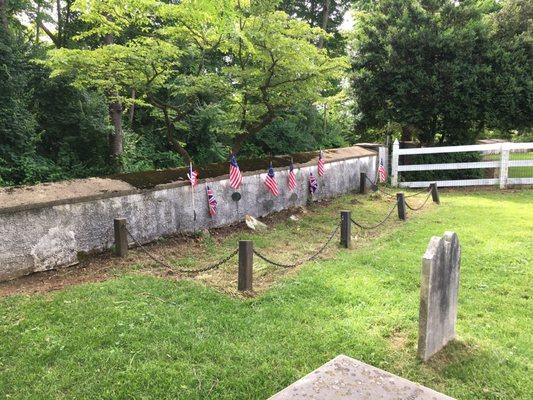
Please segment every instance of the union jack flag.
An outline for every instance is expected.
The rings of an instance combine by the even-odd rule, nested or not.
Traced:
[[[192,163],[190,163],[189,167],[189,171],[187,175],[188,177],[192,187],[194,188],[198,183],[198,172],[193,170]]]
[[[309,181],[309,189],[311,194],[314,194],[318,188],[318,183],[316,177],[311,173],[310,172]]]
[[[232,154],[230,158],[230,186],[234,189],[238,189],[242,183],[243,179],[243,177],[238,165],[237,162],[236,158],[234,154]]]
[[[380,159],[380,164],[378,169],[379,181],[381,183],[382,183],[386,182],[387,178],[387,173],[386,169],[383,164],[383,161],[384,160]]]
[[[217,206],[218,204],[215,198],[213,190],[208,186],[206,187],[208,202],[209,210],[209,214],[213,217],[216,215],[217,211]]]
[[[269,166],[268,173],[266,178],[264,182],[266,186],[269,190],[274,196],[278,196],[280,194],[279,189],[277,183],[275,179],[275,176],[272,164],[272,161]]]
[[[323,157],[323,153],[321,150],[319,154],[318,165],[318,174],[319,176],[323,176],[325,172],[324,161]]]
[[[296,175],[294,171],[294,167],[292,161],[293,160],[291,160],[288,177],[288,187],[290,191],[292,191],[296,188],[297,184],[296,179]]]

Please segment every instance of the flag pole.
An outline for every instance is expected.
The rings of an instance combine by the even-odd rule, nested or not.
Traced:
[[[191,195],[192,199],[193,217],[193,221],[196,221],[197,217],[195,208],[195,204],[194,185],[192,180],[191,181]],[[191,180],[193,175],[192,162],[190,162],[190,165],[189,172],[191,176],[190,178]]]

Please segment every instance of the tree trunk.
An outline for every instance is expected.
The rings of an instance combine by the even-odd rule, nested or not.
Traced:
[[[120,167],[120,162],[119,158],[123,151],[123,141],[122,118],[122,104],[119,102],[113,102],[109,104],[109,112],[110,118],[114,128],[113,132],[109,136],[109,141],[110,155],[112,160],[116,167]]]
[[[329,19],[330,7],[330,0],[324,0],[323,12],[322,17],[323,17],[322,22],[321,28],[325,31],[327,32],[327,27]],[[320,35],[318,46],[319,49],[322,49],[324,46],[324,37]]]
[[[178,140],[174,136],[174,127],[171,121],[168,113],[168,109],[165,107],[160,107],[162,110],[165,118],[165,122],[167,131],[167,139],[169,143],[173,148],[179,154],[185,159],[186,165],[192,162],[190,155],[186,149],[182,147]]]
[[[0,22],[2,27],[6,34],[9,33],[8,21],[7,14],[7,0],[0,0]]]
[[[109,105],[109,115],[114,128],[113,132],[108,136],[110,155],[115,168],[120,171],[121,167],[120,158],[123,152],[123,139],[122,118],[123,108],[121,103],[118,101],[112,101]],[[104,45],[110,45],[114,43],[114,38],[112,34],[108,34],[104,36]],[[110,97],[113,98],[118,98],[118,93],[112,93]]]

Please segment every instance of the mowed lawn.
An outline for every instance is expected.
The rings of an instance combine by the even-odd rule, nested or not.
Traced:
[[[399,223],[353,250],[334,249],[334,259],[307,263],[297,273],[283,276],[268,290],[253,298],[232,297],[195,281],[164,279],[130,272],[104,282],[75,286],[55,293],[0,298],[0,398],[15,399],[265,399],[335,356],[342,353],[461,399],[532,399],[533,318],[532,294],[533,272],[533,190],[518,191],[442,191],[442,204],[410,216],[406,224]],[[459,296],[458,340],[426,365],[416,359],[420,261],[431,235],[442,235],[445,230],[456,230],[462,246],[461,286]],[[331,207],[359,207],[350,203],[352,196],[346,196],[326,208],[309,213],[331,213]],[[274,244],[277,235],[286,239],[289,230],[284,223],[267,234]],[[324,218],[318,218],[316,228],[323,236]],[[313,224],[307,223],[304,228],[313,232]],[[295,243],[303,239],[291,233]]]

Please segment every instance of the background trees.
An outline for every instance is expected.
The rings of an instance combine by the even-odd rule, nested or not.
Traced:
[[[531,126],[531,6],[529,2],[457,1],[450,0],[434,1],[417,0],[411,1],[385,0],[374,3],[365,2],[356,16],[355,29],[351,43],[351,54],[353,74],[352,84],[355,103],[356,129],[368,137],[378,138],[395,131],[405,140],[417,139],[424,144],[446,143],[450,144],[471,143],[488,129],[522,129]]]
[[[206,163],[224,160],[232,149],[242,157],[310,150],[353,143],[359,140],[382,140],[388,133],[428,144],[473,142],[477,137],[491,135],[527,139],[531,133],[532,53],[532,3],[518,0],[380,0],[181,0],[0,0],[0,185],[4,185],[108,174],[116,170],[133,171],[180,166],[189,162]],[[339,31],[351,5],[355,24],[348,38]],[[351,62],[351,74],[347,70],[347,57]]]

